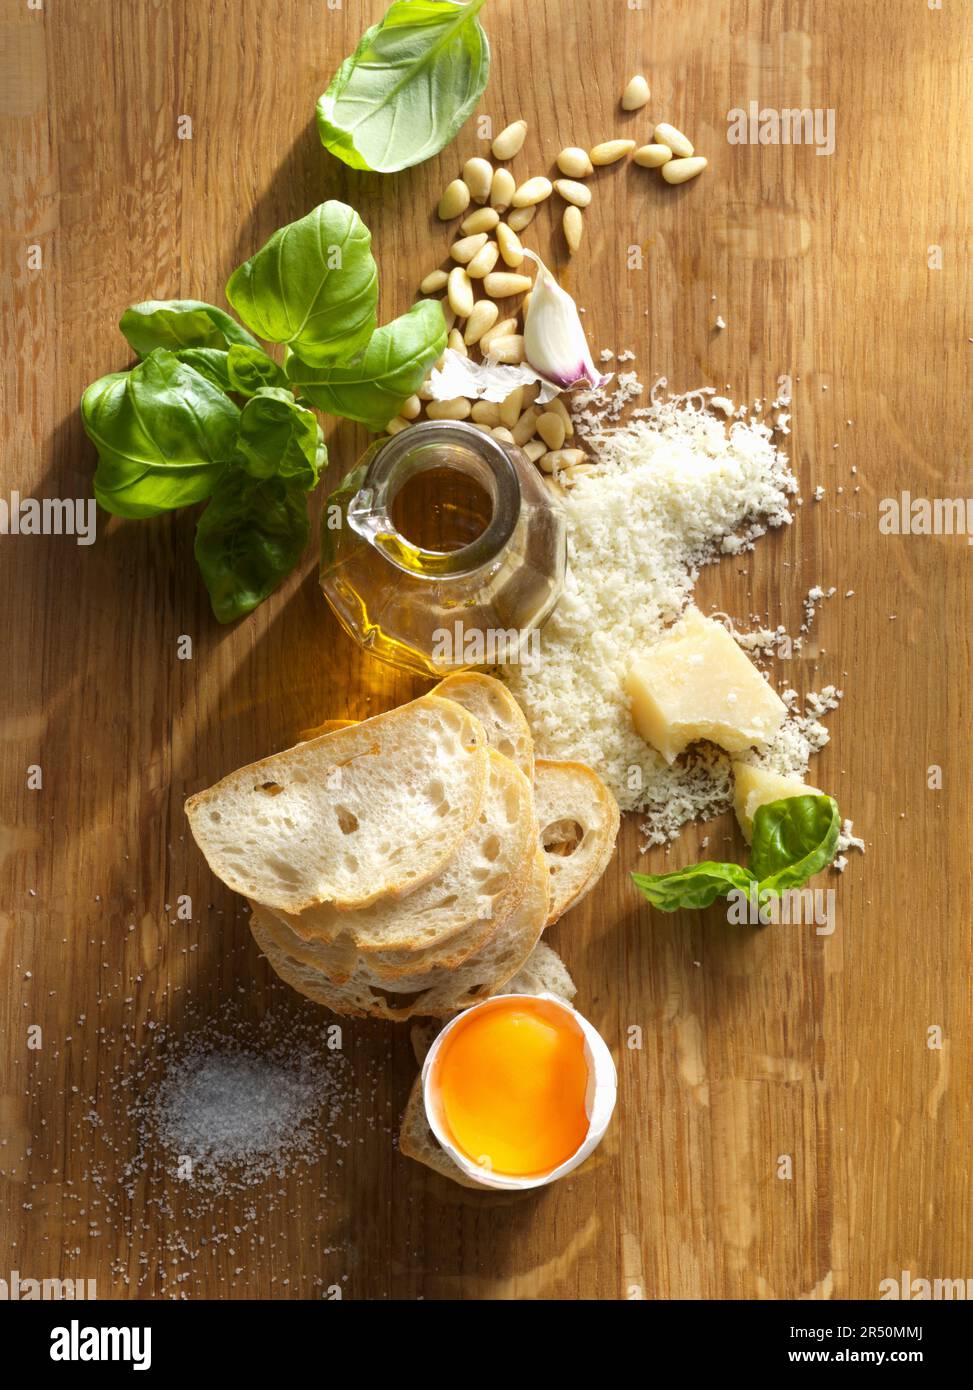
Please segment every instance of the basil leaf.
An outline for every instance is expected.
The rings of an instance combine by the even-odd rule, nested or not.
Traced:
[[[293,481],[308,491],[316,485],[327,457],[322,431],[313,413],[297,404],[290,392],[271,389],[259,393],[247,402],[241,413],[237,448],[244,470],[254,478],[265,479],[276,476]]]
[[[254,396],[262,389],[269,387],[287,387],[286,376],[280,366],[261,349],[235,344],[230,347],[227,357],[228,374],[232,390],[246,396]]]
[[[754,816],[751,858],[751,871],[759,881],[761,890],[779,891],[800,886],[834,860],[840,828],[840,816],[835,799],[825,795],[804,795],[786,798],[758,807]]]
[[[240,415],[236,406],[222,392],[167,350],[158,349],[130,372],[113,374],[93,383],[84,393],[81,406],[83,426],[99,451],[99,462],[94,481],[96,499],[107,511],[130,517],[147,517],[200,501],[210,494],[234,451]]]
[[[278,230],[256,254],[233,272],[225,290],[229,302],[254,331],[268,341],[288,344],[303,361],[319,367],[360,351],[375,330],[378,292],[377,268],[370,249],[371,235],[355,211],[341,202],[327,201],[301,219]]]
[[[175,355],[179,361],[190,367],[219,389],[228,393],[234,389],[230,380],[228,361],[229,355],[226,350],[213,348],[189,348],[176,351]]]
[[[137,354],[143,358],[160,346],[175,351],[185,348],[202,348],[227,349],[231,343],[243,344],[259,349],[259,343],[225,311],[200,301],[190,300],[148,301],[134,305],[125,311],[120,321],[120,329]]]
[[[233,469],[221,479],[198,522],[194,552],[208,590],[215,617],[225,624],[254,610],[298,564],[307,543],[309,528],[306,497],[300,485],[277,477],[258,480]]]
[[[669,873],[657,875],[632,874],[632,879],[649,902],[661,911],[671,912],[686,908],[699,909],[709,907],[717,897],[725,897],[735,888],[747,894],[755,879],[748,869],[736,864],[705,861]]]
[[[438,153],[451,141],[473,110],[486,85],[490,67],[490,43],[476,17],[485,0],[471,0],[463,4],[435,3],[431,0],[395,0],[380,23],[367,30],[354,53],[344,61],[317,106],[317,124],[322,143],[335,156],[355,169],[389,172],[413,166]]]
[[[439,301],[424,299],[405,314],[375,331],[363,354],[350,363],[320,368],[309,367],[295,357],[287,359],[287,376],[313,404],[323,411],[361,422],[374,432],[382,431],[408,398],[420,387],[429,370],[445,350],[447,338],[444,316]]]

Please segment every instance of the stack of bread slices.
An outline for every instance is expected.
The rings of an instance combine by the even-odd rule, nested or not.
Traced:
[[[618,804],[594,772],[581,764],[535,760],[529,726],[504,684],[482,674],[451,675],[428,695],[358,724],[338,721],[293,748],[240,769],[186,803],[192,833],[215,874],[250,901],[252,933],[276,973],[298,991],[339,1014],[398,1020],[447,1017],[493,993],[550,991],[570,998],[574,988],[558,956],[539,939],[544,931],[595,885],[611,858],[619,824]]]

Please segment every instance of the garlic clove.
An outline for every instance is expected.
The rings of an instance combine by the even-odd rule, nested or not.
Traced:
[[[598,372],[594,364],[575,301],[561,286],[536,254],[524,247],[524,255],[537,263],[538,270],[525,319],[523,333],[526,361],[540,374],[564,390],[584,384],[593,389],[606,385],[611,378]]]

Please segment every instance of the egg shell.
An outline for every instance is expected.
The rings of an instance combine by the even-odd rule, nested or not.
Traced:
[[[599,1033],[590,1022],[563,1000],[549,993],[535,995],[511,994],[493,996],[474,1005],[447,1023],[429,1049],[422,1070],[423,1097],[427,1119],[438,1142],[458,1168],[467,1176],[484,1186],[501,1190],[524,1190],[544,1186],[561,1178],[581,1165],[600,1143],[606,1131],[615,1107],[617,1090],[617,1073],[610,1051]],[[442,1110],[436,1067],[444,1043],[451,1032],[476,1010],[494,1008],[510,1001],[523,1005],[533,998],[544,1000],[562,1010],[582,1032],[588,1073],[585,1107],[588,1118],[588,1131],[585,1139],[572,1156],[547,1173],[532,1177],[499,1174],[474,1163],[451,1141]]]

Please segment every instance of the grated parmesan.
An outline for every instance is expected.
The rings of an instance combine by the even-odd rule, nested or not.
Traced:
[[[500,673],[528,714],[540,757],[577,759],[597,768],[625,811],[643,811],[646,845],[665,843],[688,821],[713,816],[731,804],[730,759],[715,747],[703,744],[672,768],[636,734],[622,683],[634,654],[655,643],[688,604],[702,564],[750,549],[767,528],[789,525],[796,481],[767,424],[739,414],[728,425],[707,410],[707,389],[682,397],[663,397],[664,379],[654,389],[650,406],[634,410],[625,425],[612,424],[642,387],[633,374],[619,376],[612,391],[576,395],[574,420],[593,457],[594,466],[581,472],[563,498],[569,524],[569,569],[561,602],[541,634],[541,660],[530,668],[509,667]],[[817,714],[837,703],[838,692],[827,693],[809,716],[802,716],[793,705],[775,744],[763,758],[783,772],[804,772],[808,757],[829,738]],[[763,631],[752,645],[761,647],[773,634]]]

